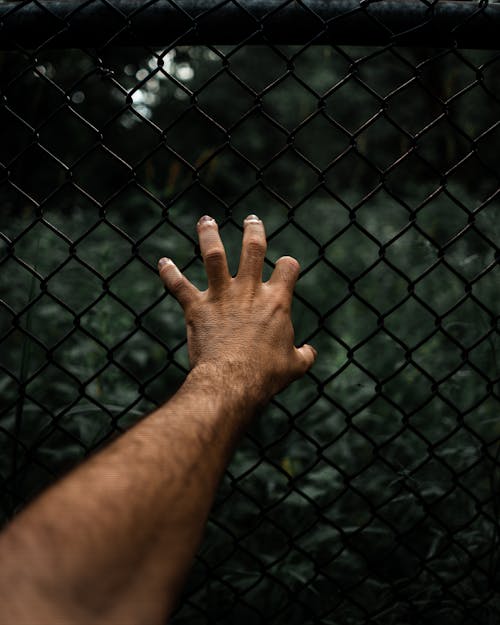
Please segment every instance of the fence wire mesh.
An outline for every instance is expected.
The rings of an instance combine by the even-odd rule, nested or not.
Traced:
[[[205,280],[194,227],[205,212],[218,219],[232,270],[236,271],[243,217],[255,212],[265,220],[269,243],[265,280],[279,255],[292,254],[302,263],[292,311],[298,342],[310,341],[320,352],[313,371],[274,400],[240,446],[226,474],[174,623],[358,624],[363,623],[499,623],[499,524],[498,305],[500,93],[497,6],[483,2],[210,2],[46,2],[0,3],[1,232],[0,237],[0,462],[2,519],[6,521],[52,480],[173,394],[189,369],[181,310],[156,279],[156,259],[167,254],[201,288]]]

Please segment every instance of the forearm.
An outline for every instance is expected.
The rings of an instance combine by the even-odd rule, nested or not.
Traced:
[[[44,494],[7,529],[0,539],[0,621],[24,624],[56,622],[58,613],[65,625],[72,623],[164,623],[198,546],[218,482],[246,423],[258,409],[259,399],[231,387],[231,379],[221,371],[209,373],[195,369],[177,394],[166,404]],[[36,605],[37,618],[30,621]]]
[[[158,263],[162,280],[184,309],[192,374],[173,399],[48,491],[18,517],[0,537],[0,622],[21,625],[134,625],[163,625],[174,603],[199,542],[220,477],[246,424],[264,403],[310,369],[317,354],[308,344],[296,349],[290,313],[294,286],[301,267],[292,257],[280,257],[268,282],[261,283],[266,244],[263,222],[251,215],[245,220],[241,258],[237,276],[232,279],[215,221],[205,216],[198,224],[200,247],[207,273],[208,290],[200,291],[186,279],[172,261],[164,258]]]

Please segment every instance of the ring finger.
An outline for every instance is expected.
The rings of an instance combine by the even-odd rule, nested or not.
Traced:
[[[208,287],[212,289],[219,289],[230,280],[225,249],[221,240],[217,224],[215,220],[208,216],[204,216],[199,221],[197,225],[200,248],[204,263],[208,281]]]

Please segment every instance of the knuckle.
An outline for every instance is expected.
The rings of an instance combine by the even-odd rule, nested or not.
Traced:
[[[288,315],[290,311],[290,305],[288,301],[285,297],[277,297],[273,303],[273,314],[283,314]]]
[[[265,242],[262,241],[262,239],[255,237],[250,237],[247,242],[246,245],[248,253],[252,255],[261,255],[265,252],[267,247]]]
[[[211,262],[220,262],[223,260],[224,256],[224,251],[220,248],[213,248],[206,251],[205,256],[205,260]]]
[[[174,292],[178,292],[182,290],[186,285],[186,284],[185,280],[183,276],[175,276],[168,281],[168,287],[170,291]]]

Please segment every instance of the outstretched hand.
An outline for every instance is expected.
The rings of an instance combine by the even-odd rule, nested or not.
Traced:
[[[182,306],[186,320],[189,357],[192,369],[210,364],[220,371],[229,370],[232,383],[244,392],[259,389],[265,401],[305,374],[315,362],[317,351],[307,344],[299,348],[294,347],[294,333],[291,317],[292,295],[300,270],[299,262],[290,256],[280,257],[269,281],[262,283],[262,274],[267,244],[263,222],[253,214],[245,218],[242,248],[238,272],[234,279],[229,273],[226,255],[216,221],[208,216],[202,217],[197,225],[200,247],[208,279],[208,289],[202,292],[184,276],[171,259],[161,258],[158,264],[161,280]]]

